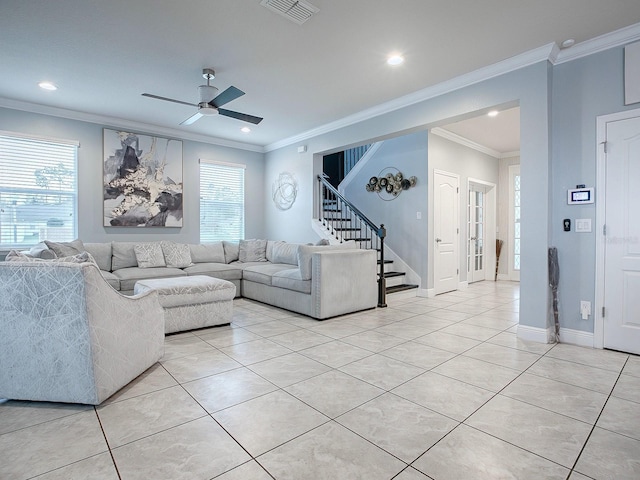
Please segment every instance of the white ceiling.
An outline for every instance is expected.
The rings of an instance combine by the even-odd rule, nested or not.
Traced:
[[[506,59],[571,37],[580,43],[640,22],[639,0],[458,0],[446,2],[427,0],[376,1],[372,0],[311,0],[321,11],[301,26],[260,6],[260,0],[110,0],[2,0],[0,7],[0,105],[34,110],[33,104],[69,110],[104,124],[140,125],[139,130],[154,127],[252,145],[259,149],[342,119]],[[201,73],[204,66],[216,69],[214,85],[222,91],[232,84],[247,93],[224,107],[265,118],[250,134],[240,133],[241,121],[221,116],[203,118],[189,127],[177,125],[196,111],[192,107],[141,97],[142,92],[198,103],[197,86],[203,83]],[[384,60],[393,50],[405,55],[406,63],[391,69]],[[57,92],[47,92],[36,87],[39,81],[47,79],[60,86]]]

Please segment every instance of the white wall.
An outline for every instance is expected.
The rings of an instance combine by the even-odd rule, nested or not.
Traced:
[[[4,108],[0,108],[0,130],[66,139],[78,140],[80,144],[78,155],[78,237],[86,242],[169,240],[191,243],[199,242],[199,158],[246,164],[246,217],[245,238],[264,238],[263,199],[265,195],[264,188],[264,154],[197,142],[183,140],[183,203],[184,209],[183,228],[148,227],[144,228],[124,227],[103,227],[102,171],[103,157],[103,126],[96,124]]]

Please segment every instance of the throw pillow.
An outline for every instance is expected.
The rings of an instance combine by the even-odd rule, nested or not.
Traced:
[[[83,243],[79,238],[71,242],[54,242],[46,240],[44,242],[48,248],[54,252],[57,257],[63,257],[72,256],[80,253],[85,250]]]
[[[222,241],[223,245],[225,261],[228,264],[234,261],[237,261],[239,257],[239,245],[240,244],[226,241]]]
[[[202,244],[191,244],[189,245],[192,262],[197,263],[227,263],[225,259],[225,251],[222,242],[212,242],[214,243]]]
[[[161,244],[162,251],[164,256],[167,267],[184,268],[192,265],[191,255],[189,245],[167,241],[162,241]]]
[[[267,262],[266,254],[267,240],[253,239],[239,241],[239,262]]]
[[[280,242],[273,245],[272,260],[270,260],[274,263],[297,265],[298,263],[298,252],[299,244],[289,244],[284,242]]]
[[[139,268],[147,268],[162,267],[166,266],[165,260],[161,246],[159,242],[154,242],[152,243],[141,243],[134,246],[135,254]]]

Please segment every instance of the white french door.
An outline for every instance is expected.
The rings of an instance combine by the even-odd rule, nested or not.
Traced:
[[[473,187],[469,189],[468,210],[467,267],[468,275],[467,279],[470,284],[485,279],[486,259],[486,203],[484,189],[482,188]]]

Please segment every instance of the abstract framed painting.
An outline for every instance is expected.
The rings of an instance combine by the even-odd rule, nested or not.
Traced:
[[[104,226],[141,227],[183,227],[183,208],[182,141],[104,128],[103,142],[103,174]]]

